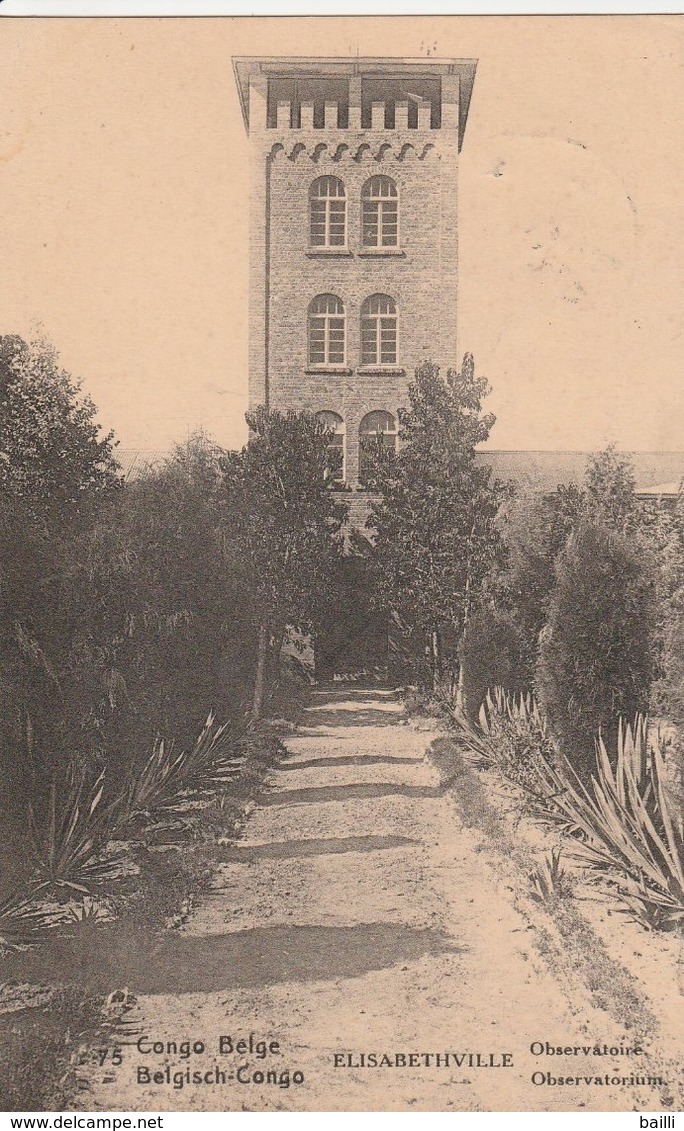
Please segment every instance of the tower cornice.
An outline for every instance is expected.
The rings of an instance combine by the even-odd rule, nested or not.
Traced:
[[[245,128],[250,132],[250,86],[259,79],[263,81],[280,78],[300,79],[403,80],[410,78],[448,80],[449,87],[455,83],[458,91],[458,123],[447,122],[449,126],[457,126],[459,151],[462,146],[478,60],[453,58],[364,57],[242,56],[233,58],[233,66]]]

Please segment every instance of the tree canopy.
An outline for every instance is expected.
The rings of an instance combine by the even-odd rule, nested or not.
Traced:
[[[13,499],[22,498],[29,511],[41,514],[61,512],[87,495],[113,486],[117,481],[117,466],[113,452],[113,432],[103,435],[95,419],[97,409],[90,398],[82,394],[80,383],[59,366],[57,355],[50,343],[40,337],[28,342],[15,335],[0,336],[0,489]]]
[[[492,479],[491,470],[475,462],[475,448],[488,437],[495,418],[482,412],[482,401],[490,390],[485,378],[476,377],[472,355],[466,354],[460,371],[450,370],[443,380],[438,367],[428,360],[418,368],[408,392],[409,408],[399,410],[399,452],[380,451],[368,481],[377,496],[367,523],[374,536],[374,550],[379,598],[411,629],[431,636],[436,678],[439,665],[439,652],[446,632],[460,642],[473,601],[488,574],[501,543],[494,522],[505,487]]]
[[[342,551],[340,531],[348,509],[334,498],[329,470],[329,434],[314,414],[270,411],[262,407],[246,417],[252,436],[243,451],[226,455],[224,463],[225,520],[227,536],[234,539],[250,572],[252,590],[258,618],[259,658],[254,705],[255,718],[261,713],[268,648],[278,651],[286,625],[307,631],[329,585],[333,564]]]

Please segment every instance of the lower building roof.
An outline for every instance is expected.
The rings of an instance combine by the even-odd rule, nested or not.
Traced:
[[[560,484],[581,483],[588,460],[593,453],[588,451],[520,451],[486,450],[478,453],[478,460],[488,463],[498,478],[526,484],[541,490],[552,491]],[[637,493],[651,496],[672,496],[678,494],[684,475],[684,451],[624,451],[616,454],[629,460],[634,469]]]

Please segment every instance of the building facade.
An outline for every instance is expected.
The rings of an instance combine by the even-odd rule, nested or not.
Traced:
[[[384,443],[396,444],[397,414],[416,366],[428,356],[445,368],[456,364],[457,276],[458,264],[457,171],[475,73],[473,60],[399,59],[237,58],[233,64],[250,146],[250,408],[263,404],[280,411],[305,409],[316,413],[335,434],[331,456],[339,486],[357,488],[363,469],[363,437],[382,434]]]

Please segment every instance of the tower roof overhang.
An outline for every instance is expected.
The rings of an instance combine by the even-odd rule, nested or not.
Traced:
[[[249,85],[251,76],[258,73],[276,77],[295,77],[337,78],[357,76],[394,79],[411,76],[433,77],[458,76],[460,91],[459,118],[459,150],[462,146],[476,72],[477,60],[448,58],[336,57],[319,57],[244,56],[233,58],[233,66],[245,127],[249,132]]]

